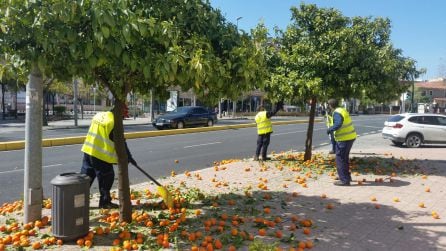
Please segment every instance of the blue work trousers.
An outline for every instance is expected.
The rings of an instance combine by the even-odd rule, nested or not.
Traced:
[[[257,144],[255,156],[258,158],[261,153],[262,158],[265,159],[266,159],[267,155],[267,150],[270,143],[270,137],[271,133],[265,133],[267,134],[258,135],[257,142]]]
[[[332,147],[332,151],[335,152],[336,150],[336,142],[334,138],[334,132],[330,132],[329,136]]]
[[[103,206],[111,202],[112,198],[111,197],[110,191],[113,185],[114,179],[115,173],[114,175],[113,165],[109,163],[105,162],[87,154],[84,154],[83,163],[81,170],[81,173],[90,176],[90,187],[97,176],[98,181],[100,196],[99,203],[99,207]]]
[[[337,141],[336,144],[336,161],[337,171],[339,178],[342,183],[350,183],[352,179],[351,176],[349,165],[349,154],[355,140],[353,139],[354,140],[344,141]]]

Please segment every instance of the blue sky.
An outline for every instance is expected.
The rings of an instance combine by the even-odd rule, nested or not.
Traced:
[[[403,50],[403,55],[415,59],[419,68],[426,68],[427,72],[421,79],[430,79],[440,77],[446,77],[446,0],[323,0],[301,1],[281,0],[209,0],[212,6],[219,9],[229,22],[237,24],[237,18],[241,17],[238,22],[239,28],[249,32],[253,28],[262,20],[270,30],[272,36],[274,25],[284,30],[290,22],[291,15],[289,10],[291,6],[299,6],[301,2],[315,4],[319,7],[331,7],[340,10],[346,17],[359,16],[386,17],[391,20],[392,29],[391,38],[395,47]]]

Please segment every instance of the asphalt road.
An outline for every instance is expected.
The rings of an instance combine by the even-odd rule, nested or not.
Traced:
[[[155,177],[161,177],[169,175],[172,170],[182,174],[185,170],[192,171],[212,166],[214,161],[236,158],[248,158],[253,156],[256,143],[256,128],[246,128],[229,130],[146,138],[128,140],[129,147],[136,161],[148,172]],[[44,197],[51,197],[51,179],[59,174],[67,172],[79,172],[82,162],[81,145],[70,145],[43,149],[43,175]],[[0,195],[0,204],[23,198],[23,182],[24,150],[0,152],[0,182],[1,186]],[[275,125],[268,152],[274,151],[278,152],[289,150],[303,151],[305,143],[307,124]],[[374,116],[354,116],[353,120],[359,135],[381,132],[384,121],[388,116],[372,115]],[[316,148],[329,143],[326,133],[326,127],[324,123],[317,123],[314,128],[313,145]],[[145,176],[141,175],[137,169],[129,166],[129,174],[131,185],[146,181]],[[93,193],[97,192],[97,182],[95,182],[91,191]],[[180,160],[177,165],[174,160]]]
[[[43,130],[42,135],[43,139],[50,138],[74,137],[77,136],[85,136],[88,130],[89,126],[82,126],[74,127],[70,126],[65,128],[50,128]],[[20,125],[20,128],[11,128],[2,132],[0,136],[0,142],[16,141],[25,140],[25,125],[24,123]],[[131,124],[129,125],[124,125],[124,131],[129,132],[150,131],[157,130],[150,124]],[[236,119],[223,119],[218,121],[217,125],[227,125],[247,123],[253,122],[252,120]]]

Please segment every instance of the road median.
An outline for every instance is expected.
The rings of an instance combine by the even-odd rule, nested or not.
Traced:
[[[127,139],[146,138],[151,137],[166,136],[180,134],[194,133],[214,131],[254,127],[257,125],[254,123],[244,123],[246,124],[228,125],[208,127],[191,128],[181,129],[165,130],[153,131],[131,132],[125,133],[125,138]],[[74,137],[53,138],[43,139],[42,142],[42,146],[45,147],[61,146],[66,145],[82,144],[85,140],[85,136],[76,136]],[[0,151],[4,151],[19,150],[24,149],[25,145],[25,140],[21,141],[0,142]],[[292,120],[288,121],[273,121],[273,125],[300,124],[309,122],[307,120]],[[322,122],[316,119],[315,122]]]

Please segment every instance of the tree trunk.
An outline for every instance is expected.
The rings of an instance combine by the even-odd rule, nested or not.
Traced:
[[[80,103],[81,109],[81,118],[83,121],[84,117],[84,110],[82,98],[79,98],[78,101]]]
[[[130,223],[132,221],[131,214],[131,210],[130,189],[129,185],[128,164],[128,158],[127,153],[125,147],[124,140],[123,115],[122,113],[125,103],[117,98],[115,102],[114,117],[114,141],[117,154],[118,158],[118,178],[119,182],[118,187],[119,192],[120,212],[120,220]]]
[[[307,132],[307,137],[305,143],[305,150],[304,161],[311,160],[312,156],[312,142],[314,123],[317,98],[316,97],[312,97],[311,101],[310,112],[308,127]]]
[[[55,101],[56,93],[51,92],[51,96],[52,100],[51,99],[52,105],[52,114],[54,117],[54,113]]]
[[[18,96],[18,91],[16,88],[15,92],[14,97],[13,103],[14,101],[14,111],[15,109],[14,118],[17,119],[18,117],[18,109],[17,104],[18,106],[18,101],[17,94]]]
[[[2,97],[2,119],[5,120],[6,113],[5,100],[5,83],[3,82],[1,83]]]
[[[32,68],[26,88],[26,103],[25,136],[25,148],[24,171],[24,213],[23,222],[26,223],[41,219],[42,213],[42,201],[43,197],[42,178],[42,110],[42,87],[43,83],[42,79],[42,75],[36,63]]]

